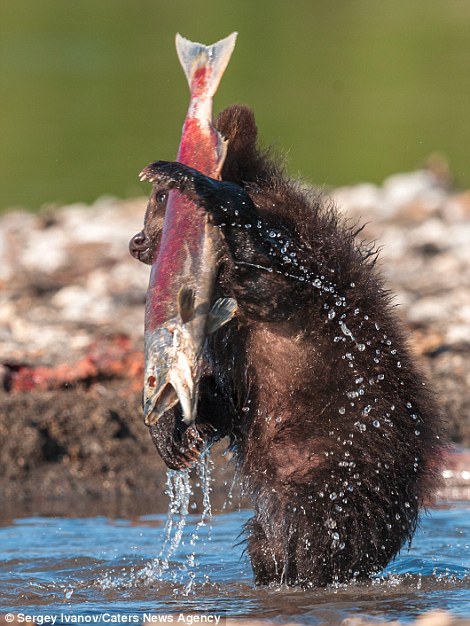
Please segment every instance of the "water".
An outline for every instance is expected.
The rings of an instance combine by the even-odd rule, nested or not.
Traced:
[[[205,495],[204,513],[191,514],[193,496],[186,476],[169,475],[167,493],[173,493],[170,504],[171,514],[149,514],[127,519],[100,516],[79,518],[51,517],[18,517],[0,527],[0,606],[3,612],[17,612],[31,616],[56,616],[58,624],[77,617],[101,622],[142,620],[144,614],[174,615],[179,613],[274,619],[280,624],[290,621],[313,624],[336,624],[349,615],[379,616],[407,621],[426,611],[438,608],[446,609],[459,616],[470,617],[470,504],[466,502],[449,504],[442,503],[423,518],[410,550],[406,550],[379,576],[369,582],[305,591],[283,588],[255,588],[250,563],[239,541],[240,530],[251,514],[246,510],[219,513],[211,517],[208,500],[210,482],[200,473]],[[179,512],[185,513],[183,523]]]

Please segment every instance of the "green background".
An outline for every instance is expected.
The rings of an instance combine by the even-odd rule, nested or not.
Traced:
[[[435,151],[446,157],[459,186],[470,184],[470,0],[0,0],[0,209],[16,205],[36,209],[44,203],[90,201],[107,194],[125,197],[148,192],[137,180],[137,172],[151,160],[175,158],[188,101],[187,83],[176,57],[174,38],[176,31],[193,40],[210,44],[236,30],[239,34],[237,45],[216,97],[215,111],[237,101],[254,107],[263,143],[272,144],[287,155],[289,171],[319,185],[335,185],[367,180],[379,182],[390,174],[419,167]]]

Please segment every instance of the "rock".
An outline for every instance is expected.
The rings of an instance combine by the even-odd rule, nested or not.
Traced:
[[[141,229],[147,199],[119,201],[110,198],[98,200],[93,206],[75,205],[53,209],[34,215],[16,210],[0,217],[0,401],[2,405],[0,433],[4,442],[0,450],[0,498],[29,500],[36,496],[86,495],[95,497],[142,494],[150,498],[166,473],[142,423],[140,406],[143,359],[143,317],[149,269],[128,255],[128,239]],[[412,346],[438,395],[446,417],[451,441],[461,446],[470,447],[470,191],[453,192],[449,187],[449,177],[432,168],[388,178],[382,186],[363,184],[331,192],[342,213],[354,223],[367,223],[360,236],[383,246],[379,263],[410,336]],[[470,469],[470,456],[462,455],[458,472],[449,459],[445,489],[465,487],[464,477]],[[219,456],[218,465],[228,481],[233,472]]]

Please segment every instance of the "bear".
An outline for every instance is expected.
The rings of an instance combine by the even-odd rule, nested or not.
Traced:
[[[192,199],[222,233],[224,252],[217,277],[215,297],[233,297],[238,303],[237,317],[207,339],[196,422],[185,425],[178,405],[164,414],[149,432],[162,459],[172,469],[188,468],[199,458],[202,449],[227,436],[244,491],[251,495],[255,515],[245,526],[247,546],[257,585],[278,584],[308,588],[367,578],[383,569],[412,537],[418,524],[420,509],[433,497],[442,455],[442,421],[436,399],[411,356],[403,330],[377,266],[377,249],[358,240],[359,226],[352,226],[322,194],[287,175],[278,157],[258,146],[258,133],[253,111],[244,105],[233,105],[218,115],[216,127],[229,144],[220,180],[211,179],[183,164],[157,161],[150,166],[155,179],[142,231],[131,239],[130,252],[141,261],[150,264],[158,247],[168,191],[175,188]]]

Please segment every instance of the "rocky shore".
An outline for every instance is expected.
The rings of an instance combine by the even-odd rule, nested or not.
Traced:
[[[141,228],[146,202],[144,198],[128,201],[101,199],[92,206],[77,205],[44,209],[38,215],[15,209],[0,216],[0,476],[0,497],[6,510],[21,503],[37,510],[64,505],[69,513],[85,496],[91,503],[128,506],[136,513],[137,500],[145,507],[167,506],[163,495],[166,473],[141,420],[140,402],[143,366],[143,315],[149,268],[138,263],[127,252],[129,238]],[[410,335],[410,343],[439,397],[447,420],[449,440],[459,447],[470,448],[470,191],[455,191],[446,174],[435,168],[390,177],[380,186],[365,184],[333,190],[330,195],[352,223],[367,223],[360,236],[381,246],[380,264]],[[444,494],[457,497],[470,497],[470,456],[465,450],[450,454],[444,474]],[[234,471],[221,443],[212,455],[216,466],[214,486],[225,494]]]

